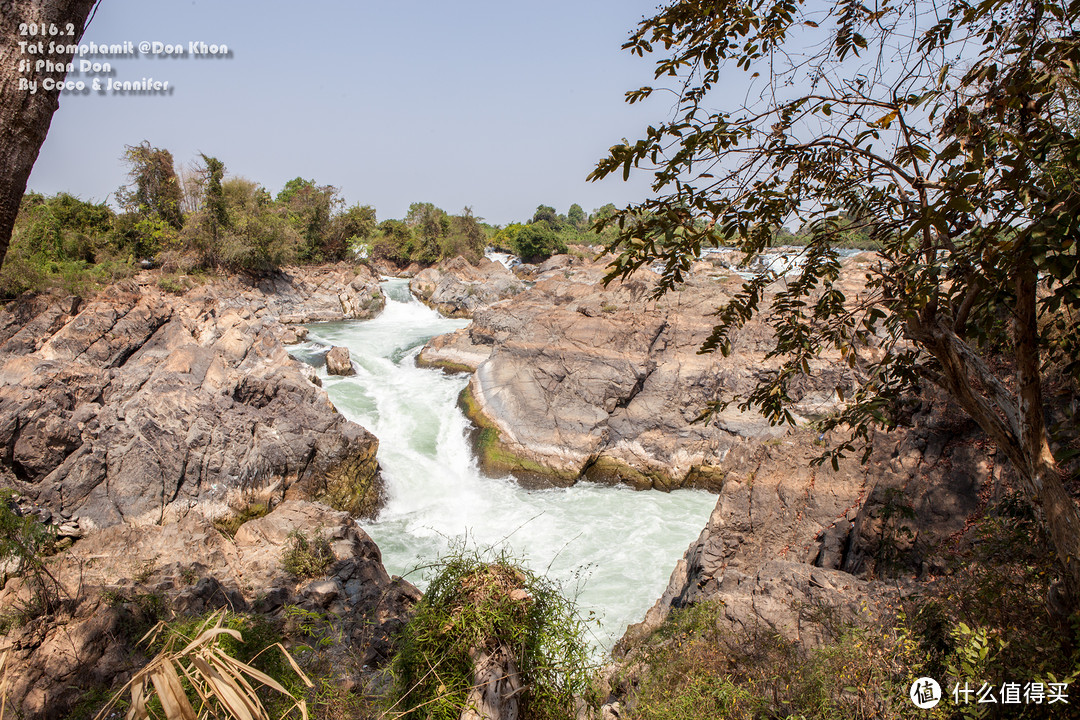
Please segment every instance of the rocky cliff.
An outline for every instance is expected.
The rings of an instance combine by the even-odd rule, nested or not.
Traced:
[[[67,609],[56,616],[35,615],[2,636],[4,648],[10,650],[6,706],[21,717],[47,719],[66,717],[73,706],[100,690],[117,689],[148,659],[140,637],[155,621],[197,616],[222,607],[236,613],[259,613],[264,622],[287,626],[290,614],[319,626],[318,659],[332,668],[325,676],[340,686],[361,688],[385,682],[378,676],[392,653],[393,638],[421,595],[410,583],[387,575],[377,546],[348,514],[309,502],[287,501],[264,517],[243,523],[232,538],[215,528],[203,515],[190,514],[174,523],[144,526],[116,525],[90,535],[50,563],[50,570],[66,588]],[[283,563],[292,536],[299,532],[326,540],[330,550],[325,571],[315,578],[297,577]],[[0,607],[11,608],[25,604],[27,589],[17,580],[0,592]],[[310,629],[295,631],[299,640],[314,644]]]
[[[371,316],[383,303],[376,280],[365,270],[339,267],[285,272],[254,285],[233,280],[206,282],[178,296],[162,291],[149,273],[115,285],[90,300],[41,296],[14,301],[0,313],[0,445],[7,449],[0,467],[0,484],[14,488],[59,515],[77,519],[87,529],[125,523],[160,523],[196,511],[213,516],[257,497],[336,497],[343,510],[367,515],[376,509],[379,493],[376,440],[370,433],[338,415],[309,369],[287,355],[279,339],[295,337],[281,321]]]
[[[688,283],[657,301],[651,298],[657,276],[643,269],[627,280],[602,285],[606,265],[565,258],[542,268],[533,287],[507,301],[475,309],[470,327],[432,340],[420,355],[421,362],[474,369],[465,401],[478,425],[487,430],[480,447],[490,470],[566,483],[581,478],[602,482],[624,482],[639,488],[703,487],[717,490],[736,458],[766,442],[780,442],[787,433],[753,412],[740,412],[732,406],[707,423],[697,422],[703,407],[712,400],[746,394],[779,363],[765,358],[771,337],[768,327],[755,320],[735,334],[732,356],[697,353],[715,323],[714,311],[743,283],[741,278],[720,264],[702,263]],[[837,407],[838,394],[854,386],[850,371],[839,359],[824,355],[813,363],[811,378],[794,389],[799,421],[826,415]],[[869,260],[858,256],[848,261],[851,297],[859,291],[860,264]]]

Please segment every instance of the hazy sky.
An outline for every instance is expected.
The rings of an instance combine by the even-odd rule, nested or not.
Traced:
[[[339,187],[347,202],[375,205],[380,219],[403,216],[412,201],[428,201],[454,213],[469,204],[477,215],[497,224],[528,218],[540,202],[564,211],[575,201],[589,211],[607,202],[624,203],[647,196],[647,177],[589,183],[584,179],[607,148],[625,136],[638,139],[646,125],[667,113],[663,106],[627,106],[623,92],[651,82],[652,61],[634,57],[619,47],[642,16],[654,12],[657,0],[557,0],[540,4],[499,1],[428,2],[319,0],[284,2],[273,0],[103,0],[83,43],[159,42],[188,46],[191,41],[228,45],[232,58],[138,56],[112,60],[111,78],[84,73],[68,76],[71,80],[168,81],[174,90],[165,96],[74,95],[62,97],[28,187],[49,194],[65,190],[89,200],[104,200],[126,180],[122,150],[144,140],[171,151],[178,164],[190,162],[201,152],[221,158],[229,174],[247,177],[275,192],[296,175]]]

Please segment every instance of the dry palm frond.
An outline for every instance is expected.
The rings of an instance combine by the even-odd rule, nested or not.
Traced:
[[[261,671],[230,656],[217,644],[221,635],[228,635],[243,643],[240,631],[222,626],[226,611],[219,611],[210,617],[202,626],[194,639],[181,649],[177,649],[181,638],[175,635],[167,639],[164,648],[121,689],[94,720],[102,720],[126,692],[130,695],[130,706],[125,720],[151,720],[149,701],[156,692],[166,720],[197,720],[226,717],[238,720],[271,720],[257,693],[258,686],[265,686],[295,701],[290,711],[299,710],[302,720],[308,719],[306,701],[295,698],[278,682]],[[278,648],[307,687],[314,686],[280,642],[265,649]],[[142,640],[155,639],[166,626],[159,622]],[[194,707],[189,696],[189,691],[196,697],[198,708]]]

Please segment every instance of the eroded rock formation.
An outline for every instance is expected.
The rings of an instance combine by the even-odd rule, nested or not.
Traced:
[[[525,289],[525,284],[500,263],[484,258],[475,266],[459,256],[417,273],[410,281],[410,289],[418,299],[448,317],[471,317],[477,309],[516,295]]]
[[[606,264],[553,258],[541,270],[534,287],[505,302],[477,309],[470,327],[432,340],[420,355],[420,363],[475,369],[465,400],[475,421],[488,432],[481,439],[481,450],[490,471],[571,482],[581,477],[601,482],[624,482],[639,488],[705,487],[717,490],[734,457],[765,442],[779,442],[787,433],[754,412],[741,412],[732,406],[714,416],[712,423],[697,422],[708,401],[746,394],[778,366],[778,361],[765,359],[772,333],[762,322],[751,322],[735,334],[732,356],[697,353],[716,322],[714,311],[739,287],[743,279],[721,266],[704,263],[687,283],[659,300],[651,300],[656,276],[643,269],[628,280],[602,285]],[[794,388],[798,419],[803,422],[833,411],[838,403],[837,389],[848,391],[855,385],[848,367],[826,354],[811,364],[812,377]],[[848,260],[851,297],[858,293],[862,258]]]
[[[221,607],[236,612],[258,612],[281,621],[285,606],[294,606],[330,619],[332,644],[322,650],[336,680],[363,686],[391,657],[394,636],[421,595],[409,582],[386,575],[378,547],[349,515],[312,502],[286,501],[264,517],[247,521],[231,539],[200,514],[190,514],[172,524],[146,526],[118,525],[93,533],[50,562],[50,568],[74,599],[70,611],[57,617],[38,616],[11,630],[3,640],[11,650],[7,705],[31,719],[63,718],[75,703],[94,687],[119,688],[146,659],[138,637],[157,619],[201,615]],[[282,561],[294,532],[326,538],[332,554],[324,576],[301,579],[287,571]],[[21,583],[13,582],[0,594],[0,607],[16,607],[27,598]]]
[[[87,529],[123,523],[160,523],[194,510],[218,516],[249,497],[336,497],[338,506],[360,515],[373,513],[380,497],[375,437],[337,414],[309,368],[288,356],[279,339],[294,339],[280,319],[363,317],[381,307],[378,284],[367,272],[338,267],[285,273],[253,287],[231,280],[203,284],[178,297],[161,291],[149,273],[113,286],[89,301],[42,296],[13,302],[0,313],[0,442],[7,452],[0,469],[0,481],[65,517],[77,517]]]

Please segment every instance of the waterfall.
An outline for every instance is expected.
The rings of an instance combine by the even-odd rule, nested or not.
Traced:
[[[576,597],[583,617],[595,616],[593,645],[607,651],[631,623],[639,622],[664,589],[674,565],[703,528],[717,498],[703,491],[646,492],[582,482],[570,488],[527,490],[509,478],[488,478],[479,471],[469,440],[470,424],[456,404],[468,377],[415,366],[415,357],[425,342],[432,337],[466,326],[468,321],[445,318],[410,297],[406,280],[385,280],[386,308],[376,319],[311,325],[307,343],[290,348],[293,355],[315,366],[333,403],[343,415],[371,430],[380,440],[378,457],[388,489],[388,501],[377,520],[362,525],[380,546],[387,569],[425,588],[432,561],[456,544],[504,549],[533,569],[560,581],[565,592]],[[348,346],[358,373],[351,377],[326,376],[323,357],[330,345]]]

